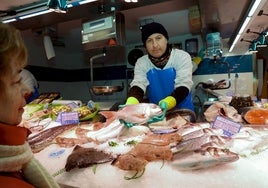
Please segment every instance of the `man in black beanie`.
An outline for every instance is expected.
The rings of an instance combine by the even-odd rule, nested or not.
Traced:
[[[159,33],[166,37],[167,41],[169,39],[168,34],[168,33],[165,28],[161,24],[154,22],[151,23],[146,25],[141,28],[142,36],[142,41],[144,45],[145,45],[147,38],[151,35],[155,33]]]
[[[169,37],[165,27],[159,23],[153,22],[145,25],[141,28],[142,41],[148,53],[148,54],[141,57],[136,62],[134,70],[134,78],[130,85],[131,87],[128,94],[126,104],[136,104],[144,101],[144,96],[147,91],[148,93],[148,98],[150,103],[158,104],[165,111],[169,110],[175,107],[187,109],[194,111],[194,108],[192,100],[191,89],[193,84],[192,77],[192,66],[193,68],[191,57],[188,53],[182,50],[171,48],[168,43]]]

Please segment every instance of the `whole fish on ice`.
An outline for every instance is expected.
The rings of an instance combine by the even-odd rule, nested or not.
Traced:
[[[207,148],[186,152],[176,154],[173,156],[173,160],[171,164],[174,167],[179,170],[193,170],[202,169],[218,165],[220,165],[228,163],[237,161],[239,159],[239,155],[226,149],[214,147],[207,147]]]
[[[207,135],[213,135],[222,136],[226,136],[223,134],[223,130],[222,129],[208,128],[201,128],[203,129],[199,129],[192,132],[188,133],[184,135],[182,135],[183,139],[184,140],[188,140],[199,137]]]
[[[104,111],[98,112],[107,118],[108,119],[112,118],[113,119],[119,119],[124,121],[127,122],[140,125],[143,124],[147,123],[151,118],[155,116],[159,116],[162,114],[162,110],[161,109],[158,105],[151,103],[138,103],[140,104],[131,105],[127,105],[119,110],[117,111]]]
[[[177,153],[181,153],[186,152],[193,151],[208,147],[210,146],[225,147],[225,144],[230,140],[228,140],[229,138],[221,136],[215,135],[209,135],[204,134],[204,135],[199,137],[193,138],[187,139],[189,140],[184,140],[176,145],[175,147],[172,147],[172,151],[174,154]]]
[[[78,145],[76,145],[71,154],[68,156],[67,161],[65,165],[65,170],[68,172],[75,168],[85,168],[91,166],[95,164],[99,164],[108,162],[113,160],[114,159],[112,155],[105,153],[102,151],[97,150],[93,148],[85,148]]]

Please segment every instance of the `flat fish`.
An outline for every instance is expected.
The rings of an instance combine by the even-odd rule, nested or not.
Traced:
[[[173,160],[171,164],[174,167],[179,170],[185,171],[188,170],[195,170],[202,169],[219,165],[221,165],[237,161],[239,159],[239,155],[226,149],[219,148],[215,147],[209,147],[202,149],[193,151],[175,154],[173,157]]]
[[[65,170],[68,172],[76,168],[85,168],[91,166],[95,164],[99,164],[108,162],[114,160],[114,158],[112,155],[105,153],[102,151],[97,150],[93,148],[86,148],[76,145],[71,154],[68,156],[67,161],[65,166]]]
[[[158,105],[151,103],[138,103],[140,104],[131,105],[127,105],[121,109],[117,111],[100,111],[99,113],[104,116],[108,119],[112,118],[113,119],[119,119],[124,121],[127,122],[135,124],[139,124],[139,125],[147,123],[149,119],[153,117],[154,116],[159,116],[162,114],[162,110],[161,109]]]

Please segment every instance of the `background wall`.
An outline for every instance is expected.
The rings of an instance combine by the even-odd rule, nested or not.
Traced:
[[[63,99],[74,99],[81,100],[85,102],[91,99],[98,101],[117,101],[121,102],[125,100],[128,87],[127,87],[131,80],[131,74],[129,74],[129,80],[126,79],[126,69],[130,70],[134,68],[127,61],[127,56],[129,51],[143,44],[130,44],[124,48],[116,49],[109,49],[107,57],[96,59],[96,64],[93,66],[100,69],[94,69],[94,78],[97,77],[93,84],[100,85],[124,85],[124,90],[109,96],[95,96],[90,93],[90,69],[89,58],[102,52],[102,48],[91,52],[84,53],[81,38],[81,22],[76,20],[68,22],[61,23],[56,26],[56,30],[54,34],[56,39],[64,43],[64,46],[54,46],[56,57],[50,60],[47,60],[43,44],[43,33],[29,30],[21,32],[29,50],[29,69],[36,77],[40,85],[40,92],[60,92]],[[234,77],[234,73],[239,73],[239,78],[243,83],[247,83],[247,87],[239,88],[244,92],[252,95],[252,87],[253,76],[252,71],[241,73],[240,66],[238,66],[235,72],[231,72],[231,82],[233,83]],[[205,81],[212,79],[216,81],[227,77],[227,72],[217,72],[215,73],[201,73],[194,74],[193,78],[195,85],[201,81]],[[170,38],[169,43],[180,44],[184,50],[185,48],[185,39],[197,38],[199,42],[199,50],[204,46],[200,36],[198,35],[194,36],[190,35],[187,35]],[[232,87],[224,91],[219,91],[223,94],[231,94],[234,89],[232,83]],[[247,62],[247,66],[250,66],[252,62]],[[225,51],[224,44],[223,45],[223,51]],[[223,54],[225,55],[233,55],[235,54]],[[111,74],[108,72],[112,70]]]

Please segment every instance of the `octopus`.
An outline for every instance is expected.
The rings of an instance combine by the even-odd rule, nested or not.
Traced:
[[[81,145],[89,142],[92,141],[91,139],[86,136],[86,134],[91,130],[79,127],[76,127],[74,131],[75,131],[75,136],[76,134],[77,138],[68,138],[63,136],[59,136],[55,138],[55,142],[61,147],[66,147],[64,148],[72,147],[76,145]]]
[[[175,144],[179,143],[182,139],[182,138],[179,134],[175,133],[171,133],[169,134],[150,134],[145,137],[143,141],[139,143],[131,150],[125,154],[118,156],[116,160],[113,163],[114,165],[123,170],[127,170],[142,171],[145,167],[147,163],[151,161],[162,160],[172,160],[173,156],[172,149],[171,151],[170,144],[175,143]]]

